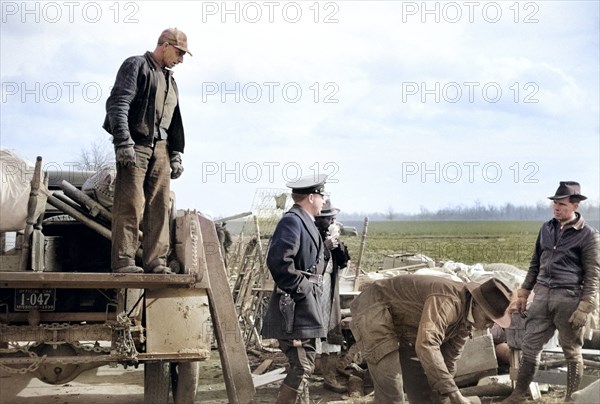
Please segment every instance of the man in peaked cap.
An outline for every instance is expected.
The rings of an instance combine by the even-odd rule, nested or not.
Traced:
[[[103,127],[113,136],[117,168],[113,206],[111,268],[115,273],[171,273],[166,261],[169,248],[169,216],[171,204],[170,189],[170,180],[178,178],[183,173],[182,156],[185,141],[177,88],[171,69],[176,65],[183,62],[184,55],[189,52],[186,35],[175,28],[168,28],[161,33],[154,51],[126,59],[121,66],[106,104],[106,116]],[[138,239],[140,224],[143,231],[143,246],[142,268],[136,265],[135,256],[139,244]]]
[[[263,338],[276,338],[279,342],[279,347],[286,356],[289,363],[288,373],[280,388],[277,400],[277,404],[293,404],[300,396],[303,403],[308,401],[308,377],[313,373],[316,353],[316,339],[326,337],[326,326],[323,322],[322,282],[324,267],[324,245],[314,222],[316,216],[320,214],[327,195],[324,188],[327,177],[323,175],[303,177],[297,181],[286,184],[292,191],[293,206],[282,218],[276,226],[267,255],[266,262],[275,284],[263,323],[262,334]]]
[[[410,403],[439,403],[442,399],[455,404],[466,404],[472,402],[461,394],[454,381],[456,365],[472,329],[487,329],[495,322],[504,327],[510,326],[510,317],[507,312],[512,296],[510,288],[498,279],[491,279],[481,284],[458,282],[441,277],[428,275],[399,275],[392,278],[378,280],[369,285],[351,304],[352,321],[350,325],[354,337],[363,357],[367,362],[374,386],[374,402],[378,404],[397,404],[403,402],[403,389],[407,395]]]
[[[583,375],[583,360],[581,352],[584,340],[584,327],[597,305],[600,269],[600,247],[598,231],[586,224],[582,216],[577,211],[580,202],[588,198],[581,194],[579,182],[565,181],[560,183],[555,195],[549,197],[553,202],[554,218],[543,224],[539,232],[528,272],[523,283],[517,293],[516,310],[524,314],[530,293],[534,290],[534,296],[527,313],[526,329],[521,348],[522,357],[515,389],[503,403],[519,403],[524,402],[532,381],[539,365],[539,357],[544,345],[558,329],[560,343],[567,362],[567,387],[565,400],[570,402],[572,393],[578,389]]]

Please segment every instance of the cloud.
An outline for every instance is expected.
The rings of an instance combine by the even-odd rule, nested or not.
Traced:
[[[70,162],[95,140],[109,138],[101,128],[105,102],[120,64],[126,57],[152,50],[161,30],[172,25],[186,32],[193,55],[175,68],[187,138],[183,176],[173,183],[179,206],[209,210],[220,217],[247,210],[257,187],[283,187],[287,169],[329,170],[338,182],[330,184],[336,200],[347,211],[417,211],[422,205],[433,211],[458,197],[462,204],[479,199],[484,204],[509,201],[516,203],[534,202],[553,190],[560,179],[579,179],[592,199],[599,196],[599,64],[598,9],[594,2],[423,2],[175,2],[76,2],[71,11],[64,3],[31,2],[27,13],[22,2],[3,2],[0,56],[2,87],[1,147],[15,148],[31,159],[40,154],[50,161]],[[62,7],[60,20],[52,7]],[[492,177],[500,167],[500,178]],[[457,167],[463,171],[457,181]]]

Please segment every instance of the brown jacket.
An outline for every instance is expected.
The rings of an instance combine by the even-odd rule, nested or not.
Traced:
[[[420,275],[401,275],[393,278],[376,281],[358,296],[351,305],[352,317],[351,330],[363,355],[369,362],[376,363],[386,355],[398,349],[400,344],[413,344],[431,387],[441,394],[447,394],[458,390],[453,378],[456,370],[456,363],[461,354],[472,327],[467,318],[472,298],[466,287],[466,283],[452,281],[441,277]]]

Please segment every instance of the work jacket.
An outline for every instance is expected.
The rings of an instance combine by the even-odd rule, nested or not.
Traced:
[[[468,291],[465,283],[457,282],[436,276],[418,275],[400,275],[395,277],[375,281],[355,299],[351,305],[352,318],[351,329],[357,344],[367,362],[376,363],[389,353],[398,350],[401,344],[414,346],[417,355],[427,377],[430,386],[441,394],[448,394],[458,390],[453,378],[456,371],[456,363],[471,332],[472,325],[467,319],[471,304],[472,296]]]
[[[322,308],[322,284],[314,283],[306,273],[322,275],[324,267],[323,252],[323,242],[311,216],[298,205],[294,205],[283,217],[276,226],[267,255],[266,264],[273,278],[275,284],[263,323],[262,334],[264,338],[289,339],[322,338],[326,336],[326,326],[323,321]],[[285,328],[285,321],[279,307],[281,296],[285,294],[289,295],[295,304],[293,320],[293,330],[289,334]]]
[[[583,218],[578,212],[575,223],[565,225],[561,231],[559,220],[553,219],[544,223],[539,232],[528,272],[522,285],[523,289],[532,290],[536,282],[549,288],[583,289],[582,299],[595,305],[599,286],[600,264],[600,247],[598,231],[585,223]]]
[[[113,136],[113,142],[115,146],[130,146],[137,144],[152,146],[154,141],[155,125],[155,102],[157,87],[157,74],[165,74],[152,58],[151,52],[147,52],[143,55],[130,57],[124,61],[119,70],[114,85],[106,102],[106,115],[103,128]],[[178,100],[167,132],[168,148],[171,153],[176,152],[183,153],[185,144],[184,133],[179,104]],[[179,101],[179,93],[171,70],[166,70],[166,79],[170,80]]]

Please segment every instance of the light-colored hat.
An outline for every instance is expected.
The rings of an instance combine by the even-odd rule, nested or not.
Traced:
[[[187,53],[192,57],[192,53],[189,51],[187,41],[187,36],[181,31],[176,28],[166,28],[161,34],[158,40],[158,45],[163,45],[161,44],[167,43]]]
[[[316,216],[319,217],[327,217],[336,216],[340,211],[341,210],[333,206],[330,199],[327,199],[323,205],[320,214]]]
[[[323,174],[317,175],[311,175],[303,177],[297,180],[286,183],[286,186],[292,189],[292,193],[297,194],[319,194],[324,196],[328,196],[328,193],[325,192],[325,183],[327,179],[327,175]]]

